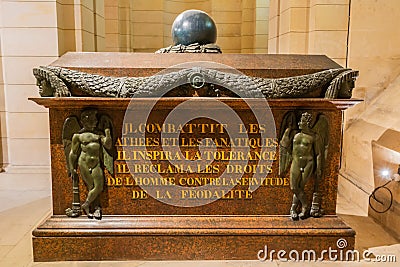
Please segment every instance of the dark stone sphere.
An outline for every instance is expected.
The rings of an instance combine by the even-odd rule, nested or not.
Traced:
[[[173,40],[175,45],[180,44],[184,45],[188,45],[194,43],[204,44],[215,43],[217,36],[217,31],[215,23],[210,16],[206,13],[202,11],[198,10],[187,10],[178,15],[173,23],[171,32]]]

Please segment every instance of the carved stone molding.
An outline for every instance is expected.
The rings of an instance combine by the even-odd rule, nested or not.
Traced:
[[[130,98],[145,97],[178,96],[209,96],[213,97],[224,96],[241,96],[253,98],[262,97],[269,98],[326,98],[330,99],[341,98],[351,98],[354,82],[358,75],[358,71],[354,71],[350,69],[332,69],[306,75],[275,79],[254,77],[229,73],[212,69],[200,68],[192,68],[146,77],[112,77],[86,73],[59,67],[47,66],[33,69],[41,96],[67,97],[72,96],[84,96]],[[164,95],[166,88],[174,88],[190,83],[196,91],[194,95],[184,90],[172,90],[168,95]],[[192,78],[194,74],[203,78],[202,86],[193,86]],[[200,91],[204,85],[207,90]]]

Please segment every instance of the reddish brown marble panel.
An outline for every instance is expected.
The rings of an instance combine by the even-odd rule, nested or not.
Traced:
[[[288,252],[293,249],[299,251],[301,256],[302,250],[314,250],[320,256],[322,250],[337,249],[337,240],[341,238],[347,240],[347,246],[342,250],[354,249],[354,231],[335,216],[327,216],[323,218],[306,221],[294,222],[287,217],[277,216],[182,216],[110,217],[106,216],[102,221],[90,221],[82,219],[77,220],[60,217],[52,217],[35,231],[33,241],[35,261],[74,260],[229,260],[257,260],[257,253],[268,245],[268,251],[284,249]]]
[[[132,200],[132,187],[112,187],[106,187],[102,195],[102,202],[104,214],[111,215],[129,215],[186,214],[269,215],[287,215],[290,207],[292,192],[288,186],[262,186],[255,191],[252,199],[219,200],[204,206],[187,208],[167,205],[151,197],[146,199]],[[100,113],[109,115],[113,119],[115,136],[121,137],[122,124],[125,108],[128,102],[124,99],[72,98],[59,99],[51,98],[40,98],[33,100],[50,108],[50,116],[53,200],[53,215],[63,215],[66,208],[70,207],[72,199],[72,183],[67,174],[65,158],[62,143],[62,126],[66,118],[72,115],[78,116],[84,107],[97,107]],[[273,100],[269,101],[276,125],[277,133],[281,132],[280,125],[285,114],[290,111],[294,111],[300,114],[303,110],[315,114],[323,114],[327,116],[330,124],[330,138],[328,157],[325,170],[325,176],[321,183],[320,187],[323,194],[322,205],[326,214],[336,214],[337,179],[340,160],[341,142],[342,109],[357,102],[353,100],[324,100],[292,99],[290,100]],[[153,121],[163,121],[168,112],[185,99],[172,98],[170,99],[162,99],[153,112]],[[228,99],[221,100],[232,108],[241,116],[244,121],[249,120],[251,113],[242,99]],[[277,177],[278,161],[273,162],[273,173],[267,177]],[[83,203],[86,192],[86,188],[81,181],[81,200]],[[310,199],[312,191],[312,181],[305,188]],[[146,99],[137,99],[137,105],[146,105]],[[246,186],[236,186],[236,189],[246,189]],[[256,108],[259,100],[253,100]],[[203,102],[207,99],[200,98],[197,100]],[[212,103],[207,108],[215,108]],[[258,108],[263,108],[261,101]]]

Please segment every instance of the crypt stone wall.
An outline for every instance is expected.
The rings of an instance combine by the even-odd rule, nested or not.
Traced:
[[[268,30],[269,0],[156,0],[152,1],[144,0],[105,0],[105,13],[106,27],[105,31],[106,45],[105,51],[136,52],[153,52],[162,47],[172,45],[171,30],[172,24],[177,15],[187,9],[200,9],[210,14],[216,22],[218,30],[217,35],[217,42],[225,53],[266,53],[268,44]]]
[[[349,31],[349,48],[348,61],[349,67],[361,70],[354,96],[363,99],[363,103],[349,110],[346,114],[346,120],[343,151],[342,170],[343,193],[350,197],[352,201],[362,207],[364,211],[368,211],[368,196],[375,187],[383,184],[374,184],[373,159],[371,142],[378,140],[388,128],[400,133],[400,121],[398,110],[398,100],[400,96],[400,29],[397,22],[400,11],[400,2],[395,0],[382,1],[369,1],[352,0],[350,14],[351,19]],[[394,189],[393,193],[398,195],[399,191]],[[398,169],[390,169],[391,174]],[[399,140],[392,140],[392,142],[399,142]]]
[[[1,0],[0,5],[0,41],[1,71],[0,75],[1,85],[1,105],[0,109],[1,137],[2,144],[1,151],[2,165],[11,167],[19,166],[23,169],[28,166],[32,169],[48,169],[49,161],[49,140],[48,117],[47,110],[26,99],[32,96],[38,96],[35,80],[32,74],[32,67],[49,64],[57,59],[59,55],[57,16],[56,10],[61,1],[9,1]]]
[[[346,66],[346,52],[348,25],[349,0],[270,0],[269,28],[268,47],[268,53],[285,54],[324,54],[333,59],[342,66]]]
[[[368,197],[374,188],[380,185],[374,183],[374,177],[372,155],[372,142],[379,139],[387,129],[400,130],[400,120],[398,114],[398,100],[400,96],[400,29],[397,22],[400,11],[400,2],[395,0],[270,0],[268,53],[298,54],[325,54],[343,66],[361,71],[352,97],[363,99],[364,102],[346,111],[345,116],[343,151],[342,156],[341,176],[339,180],[339,193],[344,195],[354,204],[359,206],[362,214],[368,214]]]
[[[218,25],[218,42],[225,53],[255,53],[267,51],[268,28],[264,25],[268,22],[269,0],[115,0],[0,0],[0,137],[0,168],[13,172],[49,171],[49,135],[47,110],[26,99],[30,97],[39,97],[32,71],[33,67],[49,64],[68,51],[92,52],[97,51],[142,52],[153,52],[160,48],[171,44],[170,31],[171,24],[178,13],[186,9],[201,9],[213,16]]]

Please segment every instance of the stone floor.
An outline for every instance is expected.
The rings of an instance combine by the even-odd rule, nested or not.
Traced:
[[[227,266],[231,267],[272,266],[289,266],[293,265],[302,266],[397,266],[400,259],[400,244],[371,219],[365,216],[360,210],[349,203],[342,197],[338,197],[338,214],[357,232],[356,241],[356,248],[361,252],[367,248],[376,256],[386,256],[395,255],[398,263],[385,263],[349,262],[316,262],[308,263],[302,262],[296,263],[275,261],[271,262],[249,261],[217,261],[147,262],[140,261],[118,262],[70,262],[36,263],[32,262],[31,231],[45,218],[51,214],[50,183],[50,174],[10,174],[0,173],[0,267],[14,267],[35,266],[39,267],[50,266],[77,266],[81,267],[110,266],[142,267],[159,266],[167,267],[200,266],[214,267]]]

